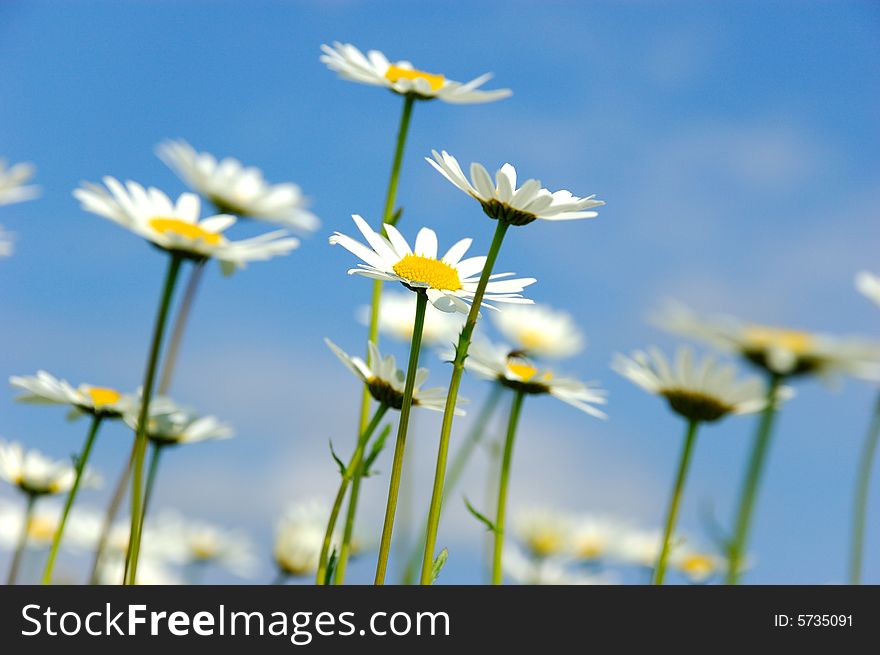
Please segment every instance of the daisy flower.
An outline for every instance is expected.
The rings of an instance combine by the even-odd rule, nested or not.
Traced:
[[[486,258],[481,256],[462,259],[473,241],[469,237],[454,244],[443,257],[438,259],[438,241],[434,230],[422,228],[417,235],[414,249],[393,225],[384,225],[387,238],[373,231],[362,217],[353,214],[353,220],[369,245],[365,245],[339,232],[330,237],[330,245],[340,245],[365,262],[347,272],[384,281],[398,281],[411,290],[425,289],[431,303],[440,311],[468,313],[470,307],[467,301],[473,299]],[[501,303],[532,304],[531,300],[523,298],[520,292],[527,286],[535,282],[535,278],[507,279],[513,273],[493,274],[485,290],[484,300]],[[484,306],[493,307],[484,301]]]
[[[547,508],[529,508],[518,513],[513,519],[513,528],[515,536],[533,558],[543,558],[560,555],[566,552],[572,533],[573,524],[569,515],[557,512]]]
[[[516,584],[527,585],[604,585],[617,583],[615,578],[607,574],[598,575],[585,573],[567,566],[568,562],[560,558],[540,559],[536,560],[529,557],[516,548],[510,548],[504,553],[503,562],[503,567],[505,575]]]
[[[593,405],[606,404],[606,392],[592,383],[585,383],[570,377],[557,377],[552,370],[538,368],[518,352],[505,345],[492,344],[487,342],[478,342],[473,344],[465,364],[467,369],[484,378],[497,381],[505,386],[528,395],[549,394],[582,411],[598,418],[606,418],[605,414]]]
[[[416,297],[411,293],[402,292],[383,294],[378,316],[378,325],[379,331],[398,340],[410,343],[412,338],[416,312]],[[455,340],[461,330],[463,323],[461,314],[444,312],[429,305],[426,310],[421,343],[430,345],[447,344]],[[369,307],[362,307],[359,312],[359,318],[365,326],[369,321]]]
[[[540,181],[528,178],[518,189],[516,169],[507,162],[497,171],[494,182],[485,167],[479,163],[472,163],[470,167],[470,181],[465,175],[456,159],[445,151],[439,153],[434,149],[432,158],[425,159],[430,164],[457,188],[476,199],[490,218],[504,221],[509,224],[519,226],[528,224],[538,219],[558,221],[597,217],[598,213],[591,209],[604,205],[604,201],[595,199],[595,195],[579,197],[566,190],[552,192],[542,187]]]
[[[565,358],[576,354],[583,349],[585,340],[570,314],[541,305],[504,307],[500,312],[492,314],[495,325],[504,337],[514,344],[517,350],[532,356],[552,358]]]
[[[737,380],[734,366],[719,364],[714,357],[708,356],[698,363],[691,348],[682,345],[677,351],[674,362],[670,362],[658,348],[649,348],[647,352],[637,351],[628,357],[615,353],[611,367],[615,371],[646,391],[664,397],[673,411],[688,420],[709,422],[716,421],[729,414],[743,414],[761,411],[766,405],[766,385],[758,376]]]
[[[614,552],[615,557],[626,564],[653,569],[657,563],[663,546],[664,536],[661,531],[634,529],[625,532],[621,537]],[[679,544],[681,540],[676,538],[671,541],[673,547],[671,557],[675,552],[675,545]]]
[[[856,287],[859,292],[876,304],[880,306],[880,277],[867,271],[862,271],[856,275],[855,281]]]
[[[487,91],[478,89],[493,76],[488,72],[466,83],[451,80],[440,74],[430,73],[415,69],[409,61],[390,62],[382,52],[372,49],[365,55],[353,45],[334,42],[333,46],[323,45],[320,60],[343,79],[386,88],[401,95],[414,97],[422,100],[439,99],[452,104],[473,104],[493,102],[510,96],[512,92],[508,89]]]
[[[136,411],[139,403],[133,395],[123,393],[111,388],[82,384],[75,388],[65,380],[57,378],[44,370],[39,370],[35,376],[14,376],[10,378],[10,384],[24,392],[15,398],[21,403],[69,405],[75,412],[110,418],[119,418],[126,412]]]
[[[318,229],[320,222],[316,216],[307,209],[309,203],[298,185],[292,183],[270,184],[264,179],[262,171],[254,167],[246,167],[237,159],[228,157],[219,161],[212,155],[206,152],[198,152],[184,140],[168,140],[157,146],[157,154],[186,184],[212,202],[221,213],[247,217],[274,223],[286,228],[308,232]]]
[[[63,546],[73,552],[87,552],[94,548],[101,525],[102,517],[98,511],[76,507],[68,515]],[[39,503],[34,507],[27,535],[27,547],[46,548],[51,544],[60,523],[62,509],[61,505],[50,501],[46,503]],[[13,548],[21,533],[26,516],[24,510],[16,504],[0,501],[0,547]]]
[[[396,358],[392,355],[382,356],[374,342],[368,342],[370,365],[359,357],[348,355],[327,338],[325,343],[344,365],[366,384],[371,394],[376,401],[398,410],[402,407],[405,383],[405,373],[396,367]],[[445,390],[441,388],[421,389],[429,374],[427,369],[419,368],[416,374],[412,401],[412,405],[441,412],[445,409],[446,397]],[[463,410],[457,410],[456,415],[464,415]]]
[[[184,565],[203,564],[215,564],[241,577],[248,577],[253,574],[257,561],[252,540],[241,531],[227,529],[205,522],[185,518],[173,512],[167,512],[157,519],[157,530],[168,535],[176,535],[175,546],[170,549],[169,558]]]
[[[158,397],[150,404],[150,416],[146,433],[148,438],[157,445],[162,446],[195,443],[210,440],[231,438],[234,434],[232,427],[213,416],[203,416],[190,408],[179,405],[167,397]],[[133,430],[137,431],[138,417],[138,407],[124,415],[124,420]]]
[[[589,562],[602,559],[612,552],[625,529],[619,522],[608,518],[585,515],[573,518],[569,546],[572,555],[576,560]]]
[[[169,567],[167,563],[145,555],[139,562],[135,584],[141,586],[161,585],[162,586],[187,584],[184,578],[178,573]],[[97,585],[118,585],[123,576],[125,568],[125,557],[107,557],[100,560],[96,573]]]
[[[828,377],[836,373],[844,373],[867,379],[880,379],[880,344],[857,337],[840,338],[822,334],[742,322],[734,318],[726,316],[702,317],[680,304],[669,304],[654,320],[657,325],[673,333],[703,341],[717,347],[737,353],[753,364],[775,375],[788,376],[816,374]]]
[[[274,547],[274,559],[280,571],[285,575],[297,577],[313,575],[317,569],[329,512],[329,508],[319,501],[310,501],[291,506],[278,523]]]
[[[26,184],[35,173],[35,167],[29,163],[20,163],[7,167],[5,159],[0,159],[0,206],[26,201],[39,196],[39,187]]]
[[[671,566],[687,577],[693,583],[703,583],[722,572],[726,566],[726,559],[714,553],[694,548],[683,544],[682,547],[676,550],[670,558]]]
[[[161,249],[180,257],[201,261],[208,258],[217,258],[225,275],[253,261],[267,260],[277,256],[287,254],[299,245],[299,241],[291,237],[283,230],[274,231],[253,238],[236,241],[229,241],[223,233],[236,222],[236,217],[221,213],[200,220],[200,200],[196,194],[183,193],[175,203],[156,187],[147,189],[130,180],[124,185],[112,177],[104,177],[105,188],[88,182],[73,192],[85,210],[109,219],[152,243]]]
[[[76,472],[70,463],[51,460],[35,449],[26,451],[19,443],[0,441],[0,478],[22,490],[26,494],[36,496],[56,494],[69,491],[74,481]],[[97,486],[98,479],[95,474],[87,470],[83,475],[82,484],[89,486]]]

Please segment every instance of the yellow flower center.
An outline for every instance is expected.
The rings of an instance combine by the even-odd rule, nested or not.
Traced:
[[[439,260],[409,253],[393,266],[394,272],[405,280],[427,284],[430,288],[448,291],[457,291],[463,288],[457,270],[444,262]]]
[[[508,372],[523,382],[527,382],[532,381],[539,372],[537,368],[528,362],[520,359],[509,358],[507,364],[507,368]],[[551,371],[545,371],[540,375],[538,379],[543,382],[549,382],[554,377]]]
[[[710,556],[701,554],[695,554],[685,557],[681,562],[680,567],[683,572],[694,577],[705,577],[711,575],[715,570],[715,562]]]
[[[446,78],[440,74],[434,74],[412,69],[402,68],[392,64],[390,65],[385,74],[385,78],[391,82],[394,83],[402,79],[414,80],[421,79],[426,81],[429,85],[432,91],[436,91],[443,87]]]
[[[538,330],[528,329],[519,332],[518,337],[521,344],[525,350],[530,350],[542,347],[546,342],[545,335]]]
[[[217,550],[216,545],[205,542],[198,542],[191,545],[191,550],[193,558],[197,560],[209,560],[215,558],[217,555]]]
[[[85,390],[85,392],[89,397],[96,408],[117,403],[121,398],[121,393],[113,389],[98,387],[91,387]]]
[[[57,522],[43,517],[36,517],[32,519],[28,528],[28,538],[33,541],[40,543],[50,542],[54,538],[57,527]]]
[[[582,540],[576,547],[576,555],[583,559],[597,559],[605,552],[605,543],[600,540]]]
[[[193,223],[174,218],[160,217],[155,217],[148,221],[148,225],[156,231],[169,236],[180,236],[195,241],[200,240],[209,245],[218,245],[222,242],[223,238],[221,234],[208,231]]]
[[[545,532],[533,535],[529,541],[529,545],[532,551],[537,555],[543,557],[551,555],[557,552],[560,548],[562,544],[562,539],[558,534],[551,532]]]
[[[805,332],[765,326],[753,326],[746,329],[744,335],[746,340],[753,346],[759,349],[781,348],[798,355],[806,354],[812,350],[814,345],[814,340],[811,334]]]

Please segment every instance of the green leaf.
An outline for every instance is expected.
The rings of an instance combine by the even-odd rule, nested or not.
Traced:
[[[478,520],[485,525],[488,530],[494,533],[498,532],[494,523],[484,515],[474,508],[465,496],[464,502],[469,512]]]
[[[331,585],[333,582],[334,571],[337,563],[337,554],[335,546],[334,546],[329,556],[324,582],[325,585]]]
[[[433,561],[431,573],[431,584],[433,585],[436,581],[440,573],[448,558],[448,548],[445,548],[438,554],[437,558]]]
[[[393,214],[389,222],[392,226],[396,225],[402,216],[403,212],[403,207],[398,207],[396,211]]]
[[[338,456],[335,452],[333,447],[332,440],[329,440],[329,445],[331,454],[334,460],[337,464],[341,475],[344,476],[347,468],[343,462]]]
[[[391,424],[388,424],[374,441],[370,451],[363,463],[363,477],[369,477],[377,472],[371,470],[373,464],[381,453],[385,446],[386,442],[391,430]]]

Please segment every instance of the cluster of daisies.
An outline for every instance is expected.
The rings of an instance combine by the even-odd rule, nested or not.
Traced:
[[[375,584],[385,584],[404,472],[411,410],[421,408],[442,414],[431,498],[403,579],[433,585],[449,556],[440,538],[442,512],[496,413],[503,417],[503,432],[491,454],[492,491],[479,508],[465,501],[478,529],[488,530],[491,554],[487,566],[492,584],[612,583],[619,581],[615,566],[645,571],[653,584],[663,584],[668,569],[693,582],[738,582],[747,562],[748,539],[776,416],[793,393],[792,384],[811,375],[829,379],[842,374],[880,381],[880,344],[874,340],[834,337],[696,314],[682,305],[670,305],[655,315],[657,326],[719,352],[700,352],[686,343],[671,354],[654,347],[613,356],[611,370],[663,401],[684,426],[684,438],[665,514],[655,528],[645,529],[609,519],[537,510],[515,514],[508,527],[507,501],[519,424],[527,398],[550,396],[594,419],[605,419],[606,394],[600,385],[565,373],[566,361],[581,352],[587,340],[569,313],[535,303],[530,297],[537,279],[496,270],[507,239],[518,239],[530,225],[595,219],[603,200],[545,187],[537,178],[522,179],[508,162],[493,173],[478,161],[464,168],[450,152],[434,150],[423,160],[495,225],[491,243],[481,248],[466,234],[438,235],[434,229],[401,227],[396,197],[414,104],[436,100],[453,104],[491,103],[511,96],[510,89],[485,90],[489,73],[463,83],[346,43],[322,46],[321,61],[345,80],[387,89],[403,101],[384,211],[370,220],[353,213],[354,232],[334,231],[328,241],[355,257],[347,273],[372,281],[370,302],[358,315],[368,330],[365,343],[339,345],[325,338],[327,347],[352,374],[361,392],[355,442],[341,455],[330,446],[340,476],[334,500],[301,502],[290,507],[277,524],[272,556],[278,584],[294,579],[343,585],[349,559],[366,551],[358,522],[360,488],[385,450],[391,451],[385,515],[375,553]],[[247,577],[257,561],[253,544],[244,534],[150,509],[162,455],[182,445],[232,438],[230,425],[170,397],[177,357],[206,263],[215,259],[225,275],[293,252],[320,225],[299,185],[267,182],[261,171],[231,158],[219,159],[180,140],[160,143],[156,153],[191,190],[174,198],[152,186],[108,176],[73,191],[83,210],[111,221],[150,244],[164,256],[165,269],[142,380],[128,389],[72,384],[45,371],[9,379],[21,402],[61,406],[88,423],[84,444],[72,462],[57,461],[12,442],[0,442],[0,477],[22,492],[23,508],[0,507],[0,542],[14,550],[8,580],[14,584],[30,551],[42,553],[42,583],[50,584],[60,548],[90,555],[88,582],[112,584],[196,582],[208,563]],[[713,549],[701,548],[678,531],[678,513],[699,432],[727,416],[759,414],[733,526]],[[88,464],[101,428],[111,422],[130,433],[133,445],[104,512],[75,507],[78,494],[102,481]],[[880,421],[868,436],[854,524],[851,578],[859,581],[870,463],[880,431]],[[0,166],[0,205],[35,198],[31,165]],[[486,382],[487,392],[462,440],[454,422],[470,407],[458,394],[465,373]],[[429,387],[424,351],[434,348],[450,381]],[[241,219],[274,226],[258,236],[238,239],[231,236]],[[859,290],[880,304],[880,279],[865,272],[856,279]],[[384,336],[410,344],[406,363],[381,350]],[[756,372],[745,376],[731,361],[732,354]],[[0,229],[0,256],[12,252],[6,234]],[[174,302],[183,273],[189,274],[185,294]]]

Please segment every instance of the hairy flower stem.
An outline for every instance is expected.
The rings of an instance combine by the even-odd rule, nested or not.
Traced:
[[[494,528],[494,539],[492,573],[492,585],[501,585],[503,576],[502,569],[507,493],[509,485],[509,478],[515,437],[523,402],[525,395],[523,391],[519,390],[515,392],[510,412],[502,459],[497,500],[497,507]]]
[[[680,457],[678,469],[668,507],[661,549],[655,569],[652,582],[655,585],[662,585],[664,580],[670,548],[670,544],[674,531],[685,482],[691,459],[699,425],[698,421],[690,420],[687,424],[684,446]]]
[[[388,497],[374,584],[383,586],[385,579],[402,472],[405,446],[419,357],[426,310],[428,299],[426,289],[417,289],[416,294],[417,300],[413,332],[404,390],[390,480]]]
[[[76,461],[76,468],[74,482],[68,493],[62,512],[59,523],[56,529],[43,574],[41,584],[46,585],[51,583],[52,574],[59,550],[68,516],[75,500],[93,444],[97,435],[102,419],[101,413],[96,413],[92,419],[90,427],[84,446]]]
[[[880,432],[880,394],[875,403],[873,416],[866,434],[860,457],[853,507],[851,546],[849,568],[849,583],[855,585],[861,584],[864,548],[866,521],[871,475]]]
[[[479,316],[479,311],[487,285],[509,224],[499,220],[475,294],[467,318],[460,334],[453,363],[453,369],[446,402],[441,430],[431,503],[428,518],[424,553],[420,580],[423,585],[431,585],[433,563],[441,510],[450,436],[459,389],[470,342]]]

